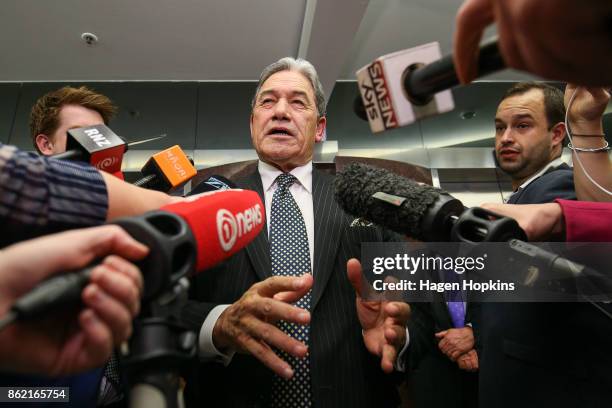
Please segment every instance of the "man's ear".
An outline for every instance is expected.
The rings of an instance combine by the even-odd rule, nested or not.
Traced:
[[[38,134],[35,138],[35,142],[36,146],[41,154],[46,155],[50,155],[54,153],[53,150],[53,143],[50,138],[50,137],[44,134]]]
[[[316,132],[315,137],[315,143],[318,143],[323,141],[326,134],[325,129],[326,131],[326,117],[324,116],[318,119],[318,120]]]
[[[252,141],[253,146],[254,145],[253,132],[253,125],[254,117],[253,113],[251,113],[250,118],[249,125],[250,129],[250,133]]]
[[[558,145],[562,145],[564,139],[566,135],[566,128],[564,123],[563,122],[559,122],[551,129],[552,135],[552,143],[553,147]]]

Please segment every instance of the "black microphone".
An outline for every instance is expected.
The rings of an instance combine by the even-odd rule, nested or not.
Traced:
[[[478,207],[466,209],[460,201],[441,189],[418,183],[382,169],[358,163],[351,163],[336,175],[335,186],[336,200],[347,213],[364,218],[397,232],[425,242],[434,241],[444,242],[459,241],[472,243],[477,242],[499,242],[514,238],[525,240],[526,236],[514,219],[502,217]]]
[[[186,196],[190,196],[207,192],[224,190],[238,188],[231,180],[219,175],[212,175],[194,187]]]
[[[583,274],[600,279],[602,274],[583,265],[579,264],[526,242],[526,235],[515,220],[508,217],[503,217],[484,209],[477,207],[466,209],[461,202],[443,190],[426,185],[422,185],[386,170],[358,163],[351,163],[335,176],[335,197],[340,206],[348,213],[357,217],[362,217],[382,226],[425,242],[462,242],[474,245],[483,242],[509,242],[508,248],[522,258],[545,266],[545,269],[566,277],[577,277]]]
[[[79,128],[71,129],[67,131],[67,136],[66,151],[50,156],[56,159],[81,161],[89,163],[100,170],[110,173],[115,173],[120,172],[123,155],[127,150],[127,144],[122,138],[117,135],[106,125],[95,125]]]
[[[372,131],[376,133],[390,129],[408,125],[418,119],[452,110],[454,106],[450,92],[438,94],[460,84],[451,54],[435,60],[439,51],[435,42],[407,50],[400,51],[380,57],[372,63],[356,72],[361,95],[354,100],[353,109],[356,115],[362,119],[369,121]],[[480,46],[478,65],[478,76],[487,75],[505,68],[505,64],[500,53],[496,39],[491,39]]]

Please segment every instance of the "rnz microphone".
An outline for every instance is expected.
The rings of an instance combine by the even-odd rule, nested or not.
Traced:
[[[150,212],[140,216],[119,219],[112,223],[119,225],[135,239],[150,248],[146,258],[138,263],[144,278],[143,303],[153,299],[176,285],[180,279],[210,268],[240,250],[253,240],[261,231],[265,223],[264,205],[255,191],[235,189],[210,193],[163,207],[159,210]],[[91,266],[76,273],[60,275],[42,283],[17,301],[10,310],[19,319],[37,318],[43,313],[55,307],[79,301],[83,287],[89,282]]]
[[[123,155],[127,150],[127,143],[119,136],[114,133],[110,128],[105,125],[93,125],[93,126],[71,129],[67,131],[67,143],[65,152],[50,156],[57,159],[81,161],[86,162],[103,171],[110,173],[116,173],[120,172]]]
[[[147,162],[141,170],[144,177],[134,182],[134,185],[145,188],[160,191],[167,192],[179,186],[196,175],[197,171],[189,158],[177,144],[171,147],[153,155]]]
[[[450,88],[459,84],[454,65],[452,55],[441,56],[440,48],[436,42],[382,56],[356,72],[361,98],[356,98],[353,109],[360,118],[369,121],[372,132],[377,133],[411,124],[422,118],[454,110],[454,102]],[[480,50],[477,75],[481,76],[503,69],[505,65],[497,47],[497,41],[493,39],[483,44]]]

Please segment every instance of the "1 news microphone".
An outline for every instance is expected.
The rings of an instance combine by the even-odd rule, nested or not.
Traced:
[[[369,122],[372,132],[377,133],[411,124],[422,118],[454,110],[453,96],[449,89],[459,84],[451,54],[441,57],[439,44],[436,42],[382,56],[356,72],[361,97],[355,99],[353,109],[357,116]],[[501,56],[496,39],[491,39],[480,46],[478,65],[478,76],[486,75],[505,68],[505,64]]]
[[[132,184],[137,186],[159,191],[167,192],[179,186],[195,176],[197,171],[191,160],[177,144],[173,146],[153,155],[140,171],[145,176]]]
[[[117,135],[106,125],[93,125],[93,126],[71,129],[67,131],[67,138],[66,151],[62,153],[49,156],[56,159],[81,161],[89,163],[100,170],[110,173],[115,173],[120,172],[123,155],[127,151],[128,145],[122,138]]]
[[[255,191],[235,189],[210,193],[167,206],[140,216],[119,219],[112,223],[119,225],[135,239],[150,248],[146,258],[138,263],[144,277],[143,303],[155,298],[176,284],[180,279],[210,268],[240,250],[253,240],[261,231],[265,222],[264,204]],[[16,301],[10,312],[13,316],[11,321],[38,317],[43,313],[60,305],[72,304],[78,301],[82,290],[88,282],[92,267],[87,267],[76,273],[64,274],[45,281]]]
[[[212,175],[194,187],[186,196],[190,196],[208,192],[215,191],[238,188],[231,180],[219,175]]]

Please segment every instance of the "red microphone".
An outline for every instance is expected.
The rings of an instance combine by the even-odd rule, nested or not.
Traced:
[[[193,233],[197,247],[197,256],[196,271],[200,271],[211,267],[234,254],[254,239],[261,231],[265,222],[264,206],[259,195],[255,191],[234,189],[206,193],[185,201],[164,206],[161,210],[176,214],[185,220]]]
[[[143,304],[170,290],[178,284],[179,280],[211,267],[229,257],[250,243],[261,231],[265,222],[264,204],[258,194],[254,191],[233,189],[207,193],[162,208],[139,216],[119,219],[112,223],[122,227],[135,239],[150,248],[148,256],[138,263],[144,278]],[[89,281],[91,266],[76,272],[57,276],[43,282],[12,304],[11,313],[14,320],[24,320],[38,317],[57,306],[78,303],[82,290]]]

